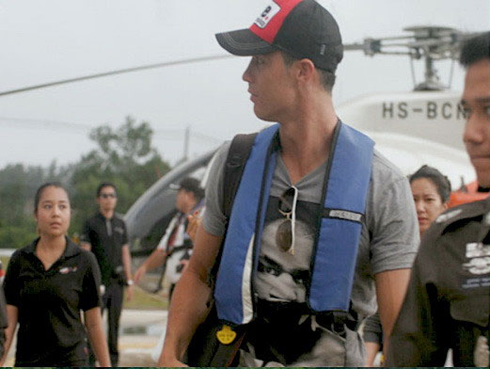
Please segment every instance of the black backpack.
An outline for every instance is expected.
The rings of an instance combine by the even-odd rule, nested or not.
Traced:
[[[223,213],[228,219],[231,215],[231,211],[234,200],[243,172],[247,160],[250,154],[252,146],[257,135],[257,133],[253,133],[251,134],[240,134],[235,136],[231,143],[224,169],[224,179],[223,183],[225,183],[222,207]]]
[[[254,133],[250,134],[240,134],[235,136],[232,141],[230,147],[225,164],[223,183],[226,184],[223,189],[223,195],[222,210],[227,219],[226,228],[227,228],[234,200],[244,169],[246,163],[250,154],[253,144],[258,133]],[[223,247],[221,247],[217,257],[216,262],[212,269],[210,278],[214,279],[216,277],[221,259]]]

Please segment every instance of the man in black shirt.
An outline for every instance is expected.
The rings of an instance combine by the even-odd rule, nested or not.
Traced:
[[[112,366],[118,366],[118,340],[119,322],[122,310],[124,288],[127,284],[127,298],[131,301],[133,293],[133,283],[131,275],[131,261],[126,226],[123,219],[115,213],[117,202],[117,194],[115,185],[111,183],[103,183],[98,186],[97,193],[97,202],[99,206],[99,212],[94,216],[86,221],[81,238],[81,247],[93,252],[98,262],[101,272],[102,285],[101,289],[103,308],[108,310],[108,343]],[[91,360],[95,359],[91,354]]]
[[[425,234],[412,270],[412,278],[401,310],[391,336],[387,357],[387,366],[443,366],[449,348],[453,349],[453,362],[455,367],[489,367],[488,341],[489,329],[490,255],[490,196],[483,200],[452,208],[438,217]],[[467,68],[464,93],[461,104],[466,114],[467,121],[463,137],[468,154],[476,171],[480,192],[490,191],[490,31],[466,42],[461,53],[461,64]]]

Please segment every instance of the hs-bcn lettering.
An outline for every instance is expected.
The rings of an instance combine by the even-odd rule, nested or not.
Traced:
[[[460,120],[464,119],[464,111],[460,105],[452,102],[442,102],[428,101],[423,105],[416,107],[409,106],[408,102],[402,102],[395,103],[393,102],[382,102],[382,119],[394,119],[392,118],[404,119],[411,118],[415,116],[431,120],[432,119],[443,119],[447,120],[454,119]]]

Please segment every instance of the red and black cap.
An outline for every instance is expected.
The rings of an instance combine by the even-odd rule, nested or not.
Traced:
[[[337,22],[329,12],[314,0],[274,0],[264,10],[249,29],[245,29],[216,34],[216,38],[221,46],[233,55],[248,56],[266,54],[278,50],[283,50],[298,58],[308,58],[314,63],[316,67],[334,73],[338,64],[343,58],[343,47],[340,32]]]

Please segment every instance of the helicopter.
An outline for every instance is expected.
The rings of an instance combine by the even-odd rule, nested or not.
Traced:
[[[462,140],[465,117],[459,103],[461,93],[450,90],[450,81],[446,84],[441,82],[435,64],[442,60],[452,60],[451,75],[458,58],[462,42],[478,33],[465,33],[453,28],[436,26],[415,26],[405,28],[406,35],[373,39],[368,37],[361,43],[346,44],[343,49],[348,52],[361,51],[368,57],[379,55],[395,55],[409,57],[412,67],[413,90],[406,92],[393,92],[375,93],[348,101],[337,106],[336,110],[339,117],[374,140],[379,151],[398,166],[404,174],[412,173],[425,163],[437,168],[451,180],[453,187],[459,189],[453,194],[452,204],[478,200],[484,195],[475,192],[475,173],[466,153]],[[145,192],[133,205],[125,215],[134,263],[138,265],[155,248],[176,211],[174,206],[176,193],[172,185],[180,182],[184,177],[191,176],[199,179],[204,188],[215,149],[194,159],[176,166]],[[424,74],[420,82],[416,81],[414,64],[423,60]],[[143,283],[143,288],[156,291],[161,280],[154,279]]]

